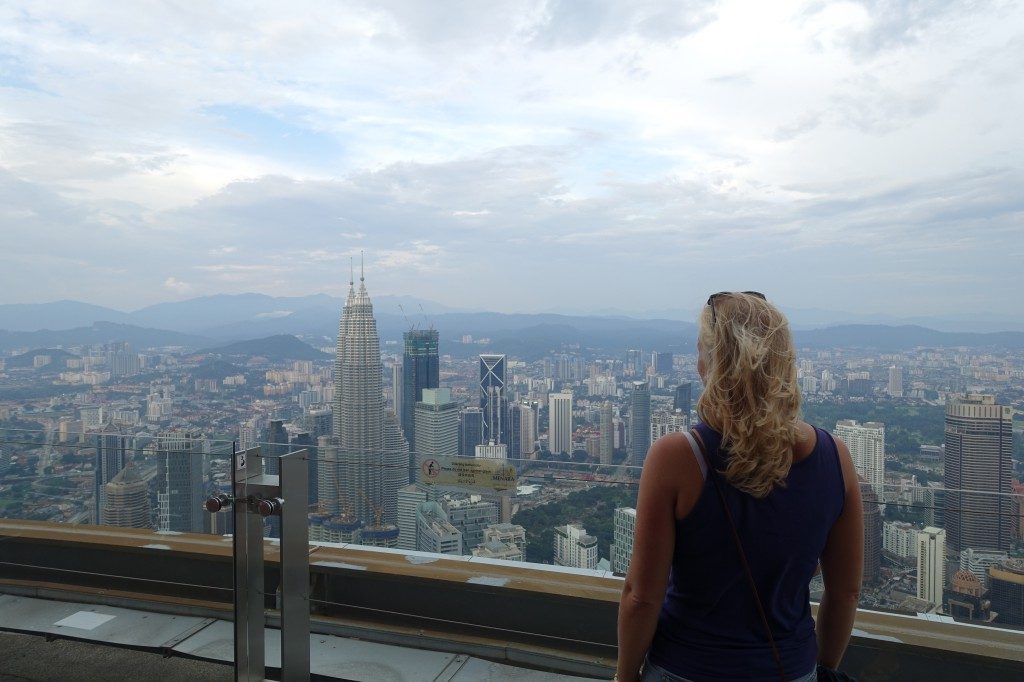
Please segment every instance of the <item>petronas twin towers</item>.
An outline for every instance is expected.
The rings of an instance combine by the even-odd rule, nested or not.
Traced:
[[[352,280],[341,315],[334,368],[333,432],[330,446],[322,458],[319,474],[319,495],[326,512],[356,517],[364,526],[375,527],[397,523],[397,491],[408,483],[409,448],[394,414],[385,412],[379,337],[370,299],[361,273],[358,292]]]

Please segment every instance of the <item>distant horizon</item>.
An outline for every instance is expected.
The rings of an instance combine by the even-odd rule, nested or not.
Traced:
[[[986,333],[1024,331],[1024,321],[991,313],[968,312],[941,316],[897,316],[881,313],[858,313],[820,308],[800,308],[772,300],[787,314],[794,329],[812,329],[831,326],[864,324],[890,326],[920,326],[941,331]],[[503,310],[475,308],[455,305],[408,294],[375,294],[369,286],[375,312],[391,315],[402,315],[396,304],[403,300],[425,306],[424,311],[429,315],[455,314],[556,315],[571,317],[598,317],[695,322],[700,309],[688,310],[681,307],[674,313],[669,310],[627,310],[581,305],[577,307],[564,306],[560,308]],[[158,306],[183,305],[198,301],[226,298],[259,297],[273,300],[292,299],[297,300],[327,297],[339,307],[344,301],[344,296],[321,292],[292,296],[280,296],[252,291],[234,293],[214,293],[159,301],[142,307],[125,310],[113,306],[68,298],[40,302],[0,303],[0,310],[7,306],[42,307],[66,304],[101,308],[126,316],[131,316]],[[967,328],[945,329],[929,327],[929,323],[941,326],[978,324],[986,327],[981,331]],[[286,317],[302,309],[261,313],[260,317]],[[411,319],[421,314],[418,307],[404,311]],[[377,302],[396,302],[394,309],[382,309]],[[93,320],[116,322],[118,320]],[[5,328],[0,321],[0,330]]]

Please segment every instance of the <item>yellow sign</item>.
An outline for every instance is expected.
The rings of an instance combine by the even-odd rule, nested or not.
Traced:
[[[497,490],[513,490],[517,484],[517,469],[505,459],[442,457],[427,457],[420,464],[420,481],[425,484],[457,487],[482,488]]]

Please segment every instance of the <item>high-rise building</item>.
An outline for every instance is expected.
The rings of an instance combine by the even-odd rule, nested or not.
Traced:
[[[205,533],[209,515],[202,506],[206,496],[203,472],[203,455],[200,440],[200,434],[185,430],[163,432],[158,435],[157,454],[158,473],[157,477],[158,529],[164,531]]]
[[[312,406],[304,412],[303,419],[303,427],[310,435],[315,443],[322,436],[330,436],[332,425],[332,412],[330,407],[322,404],[317,406]]]
[[[446,456],[455,456],[459,454],[460,405],[452,399],[451,388],[424,388],[421,392],[421,399],[415,406],[415,425],[413,431],[415,438],[413,450],[415,458]]]
[[[859,423],[855,420],[842,420],[836,423],[834,434],[848,445],[854,465],[861,479],[871,485],[879,501],[884,503],[885,463],[885,425],[878,422]]]
[[[901,366],[894,365],[889,367],[888,374],[888,394],[892,397],[903,397],[904,393],[903,384],[903,371]]]
[[[507,409],[507,398],[505,390],[506,376],[506,356],[502,354],[481,354],[479,358],[480,388],[480,407],[483,412],[483,442],[494,441],[495,443],[504,442],[505,435],[503,425]]]
[[[326,475],[335,489],[326,493],[321,485],[321,503],[326,502],[328,511],[335,513],[343,506],[351,507],[356,518],[367,525],[373,519],[374,530],[360,536],[376,544],[389,545],[391,538],[375,521],[380,517],[385,525],[393,524],[397,516],[397,490],[408,483],[409,449],[396,419],[386,420],[385,415],[379,338],[371,301],[361,272],[358,293],[352,280],[341,316],[334,368],[333,436],[329,456],[321,459],[333,461],[334,472]],[[332,466],[330,461],[324,461],[323,469]]]
[[[404,349],[402,368],[402,384],[400,409],[402,429],[408,442],[412,444],[416,442],[415,433],[416,423],[415,412],[417,403],[424,400],[423,389],[435,389],[439,387],[439,334],[437,330],[431,329],[419,330],[413,329],[403,333]]]
[[[463,555],[464,550],[462,533],[450,522],[443,508],[437,502],[423,501],[417,508],[417,550],[439,554]]]
[[[945,418],[944,519],[950,551],[953,555],[967,548],[1009,550],[1015,524],[1011,483],[1012,479],[1012,408],[996,404],[993,395],[970,394],[947,401]]]
[[[392,371],[392,379],[391,388],[392,386],[393,409],[401,415],[403,408],[403,404],[404,372],[402,363],[394,362],[391,367]],[[411,441],[411,434],[406,434],[407,440]]]
[[[674,392],[673,409],[682,411],[683,414],[689,416],[692,405],[692,382],[686,382],[677,386]]]
[[[559,526],[554,529],[554,565],[590,569],[596,569],[598,562],[598,553],[597,538],[588,534],[582,525],[576,523],[563,526]]]
[[[551,393],[549,397],[549,450],[553,453],[572,453],[572,434],[573,430],[572,413],[572,393]]]
[[[472,549],[482,543],[484,531],[489,525],[499,523],[499,512],[498,505],[484,499],[479,495],[472,495],[468,497],[459,497],[445,496],[441,502],[450,523],[461,532],[463,540],[463,551],[468,554]]]
[[[673,353],[669,352],[654,352],[652,356],[652,366],[656,374],[666,376],[671,375],[673,371]]]
[[[148,484],[140,475],[136,467],[129,463],[105,485],[105,503],[102,510],[102,524],[106,525],[135,528],[151,528],[151,519]]]
[[[115,476],[123,470],[126,464],[126,437],[118,427],[108,423],[96,436],[96,447],[94,494],[94,523],[100,523],[102,519],[102,511],[104,507],[106,494],[106,484],[113,480]]]
[[[309,431],[297,431],[289,434],[288,452],[293,452],[305,450],[307,461],[307,501],[310,508],[314,508],[318,503],[319,489],[318,485],[319,467],[317,442]]]
[[[985,550],[968,548],[960,551],[960,569],[965,570],[977,577],[986,590],[990,587],[989,582],[989,567],[1005,562],[1009,557],[1007,551],[995,550]]]
[[[610,401],[605,401],[600,408],[600,437],[599,460],[602,465],[607,465],[612,464],[614,448],[614,436],[613,409]]]
[[[863,582],[868,583],[877,582],[881,576],[881,561],[883,541],[883,526],[881,505],[873,487],[866,483],[862,482],[861,489],[864,531],[864,559]]]
[[[906,522],[893,521],[883,523],[883,550],[888,556],[902,562],[916,561],[917,553],[918,527]]]
[[[460,415],[459,455],[463,457],[475,457],[475,447],[483,443],[483,409],[476,407],[466,407],[461,410]]]
[[[426,501],[427,497],[426,491],[416,484],[411,484],[400,489],[398,493],[398,519],[399,537],[397,549],[414,550],[418,549],[417,538],[417,510],[420,503]]]
[[[630,408],[630,437],[629,456],[633,464],[642,467],[651,444],[650,436],[651,420],[651,405],[649,385],[645,382],[634,381],[632,385]]]
[[[1024,559],[1010,559],[989,568],[989,576],[991,609],[999,614],[997,622],[1001,624],[1015,626],[1024,626]]]
[[[288,453],[289,436],[282,419],[271,419],[268,424],[265,440],[261,445],[261,454],[263,458],[265,473],[276,475],[280,473],[280,457]]]
[[[476,446],[474,458],[481,459],[508,459],[508,451],[507,446],[503,443],[490,443]]]
[[[650,440],[653,443],[659,438],[670,433],[685,432],[689,427],[689,418],[680,411],[675,411],[659,410],[652,415],[651,420]]]
[[[517,403],[514,407],[519,413],[518,417],[519,431],[519,451],[510,451],[510,458],[529,458],[533,456],[536,449],[538,437],[538,412],[532,404],[523,402]]]
[[[917,598],[935,605],[941,605],[943,601],[943,592],[945,580],[946,531],[935,527],[926,527],[918,534],[918,579]]]
[[[625,574],[628,570],[631,558],[636,524],[636,508],[616,508],[613,517],[613,542],[611,548],[611,568],[614,573]]]
[[[526,545],[527,541],[525,528],[520,525],[508,523],[498,523],[487,526],[484,531],[483,537],[484,545],[494,542],[499,542],[506,545],[510,545],[518,550],[520,558],[516,560],[522,560],[525,555]],[[496,558],[502,558],[514,560],[508,555]]]

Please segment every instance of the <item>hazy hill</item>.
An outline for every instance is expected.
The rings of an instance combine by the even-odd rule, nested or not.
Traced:
[[[0,330],[0,351],[7,351],[18,348],[67,347],[86,345],[99,345],[116,341],[127,341],[134,351],[165,347],[180,347],[191,349],[210,344],[210,339],[168,330],[143,328],[138,326],[105,322],[96,322],[90,326],[52,331],[47,329],[29,332],[13,332]]]
[[[24,368],[33,368],[34,364],[34,357],[41,355],[50,356],[51,362],[42,368],[39,368],[43,371],[64,371],[66,367],[66,360],[77,356],[60,349],[52,348],[41,348],[5,359],[7,369]]]
[[[954,347],[1024,349],[1024,332],[996,332],[988,333],[944,332],[913,325],[894,326],[878,325],[842,325],[822,329],[798,331],[794,333],[795,341],[799,346],[816,347],[851,347],[884,350],[907,350],[917,347]]]
[[[332,357],[312,347],[291,335],[277,335],[264,338],[237,342],[224,346],[208,349],[202,352],[224,356],[262,356],[274,361],[299,360],[322,360]]]

